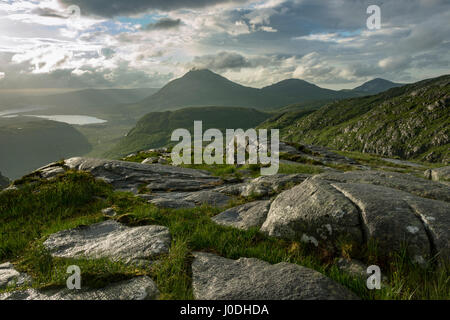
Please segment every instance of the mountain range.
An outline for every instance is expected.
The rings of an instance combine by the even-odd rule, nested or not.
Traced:
[[[375,79],[368,81],[361,85],[353,89],[353,91],[355,91],[367,94],[376,94],[387,90],[395,87],[399,87],[404,85],[405,84],[391,82],[391,81],[379,78],[375,78]]]
[[[121,156],[150,147],[160,147],[168,144],[171,131],[177,128],[192,128],[194,120],[202,120],[207,122],[207,128],[248,128],[257,125],[261,128],[276,128],[281,130],[282,139],[289,141],[327,146],[336,150],[357,151],[407,159],[447,163],[450,159],[449,149],[450,123],[449,105],[450,93],[450,75],[440,77],[402,86],[379,79],[367,83],[353,92],[381,90],[382,87],[393,86],[389,90],[376,94],[350,98],[318,103],[314,102],[293,105],[270,112],[263,112],[248,108],[222,107],[208,107],[184,108],[169,112],[152,112],[140,119],[134,128],[107,156]],[[320,88],[303,80],[286,80],[260,90],[281,97],[291,97],[298,93],[304,93],[317,98],[334,95],[335,91]],[[227,90],[243,90],[242,88],[207,71],[195,71],[185,76],[199,79],[203,77],[220,80],[228,86]],[[159,97],[161,93],[172,91],[186,81],[182,78],[173,82],[154,95]],[[191,88],[193,96],[196,91],[194,87],[200,84],[194,81]],[[325,90],[323,95],[318,94],[321,90]],[[174,92],[173,97],[178,97]]]
[[[1,93],[0,110],[15,109],[31,106],[43,107],[37,114],[83,114],[101,116],[105,117],[123,115],[137,119],[149,112],[173,110],[193,106],[223,106],[250,107],[261,110],[277,109],[293,104],[318,102],[327,102],[339,99],[373,94],[402,85],[382,79],[371,80],[352,90],[334,90],[322,88],[316,85],[300,79],[287,79],[259,89],[241,85],[207,69],[191,70],[181,77],[170,82],[160,89],[152,88],[130,89],[86,89],[48,95],[9,95]]]
[[[157,92],[138,103],[139,108],[151,111],[158,111],[173,110],[191,106],[227,106],[250,107],[261,110],[275,109],[296,103],[303,103],[315,101],[328,101],[377,93],[384,90],[401,85],[382,79],[376,79],[368,82],[359,87],[352,90],[334,90],[322,88],[316,85],[300,79],[288,79],[260,89],[244,86],[231,81],[207,69],[196,70],[190,71],[183,76],[170,82]]]

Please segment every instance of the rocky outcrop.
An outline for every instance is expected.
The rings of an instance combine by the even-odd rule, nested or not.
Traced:
[[[336,265],[339,269],[340,270],[355,277],[362,278],[367,278],[368,274],[367,273],[367,266],[360,261],[359,260],[351,259],[341,258],[337,261]]]
[[[245,197],[255,196],[258,197],[265,197],[273,195],[280,192],[284,189],[293,186],[302,182],[312,175],[306,174],[274,174],[276,175],[265,176],[261,176],[243,183],[222,186],[215,189],[217,191],[222,192],[227,194],[238,195]]]
[[[447,166],[438,168],[430,169],[429,169],[424,172],[425,177],[434,181],[437,181],[450,182],[450,166]]]
[[[130,228],[114,221],[108,221],[86,226],[80,226],[73,229],[61,231],[51,235],[44,243],[45,248],[55,257],[70,258],[108,258],[114,261],[134,262],[151,261],[160,254],[168,253],[170,245],[171,239],[168,228],[161,226],[152,225]]]
[[[379,185],[408,192],[416,195],[422,197],[444,201],[450,201],[450,187],[442,184],[431,181],[408,174],[393,172],[378,171],[372,170],[368,170],[366,171],[351,171],[342,173],[340,172],[326,172],[316,176],[322,179],[334,182],[371,184],[375,185]]]
[[[143,186],[152,191],[195,191],[207,188],[212,188],[222,183],[220,179],[212,176],[208,172],[204,171],[191,169],[158,164],[143,164],[123,161],[82,158],[77,157],[65,160],[65,164],[68,168],[78,170],[89,172],[94,176],[103,180],[113,185],[115,189],[130,191],[137,193],[139,188]]]
[[[332,239],[336,240],[340,237],[346,237],[358,244],[363,244],[363,233],[360,226],[360,219],[358,209],[350,200],[325,181],[318,179],[308,179],[301,184],[280,194],[274,201],[271,206],[266,220],[262,226],[261,230],[271,236],[300,240],[304,242],[309,242],[317,246],[322,242],[328,244],[332,244]]]
[[[0,264],[0,289],[4,289],[8,287],[25,285],[31,281],[31,279],[28,275],[18,272],[11,263],[7,262],[6,263]]]
[[[146,276],[141,277],[137,277],[130,280],[122,281],[117,283],[113,283],[103,288],[97,289],[86,289],[74,290],[64,289],[57,291],[40,291],[33,289],[29,289],[21,291],[16,291],[0,294],[0,300],[152,300],[158,298],[159,292],[153,280]]]
[[[421,197],[414,194],[433,196],[445,193],[445,185],[417,178],[412,179],[413,183],[407,178],[401,178],[396,174],[371,172],[367,177],[356,172],[340,174],[322,174],[307,180],[295,187],[280,194],[272,204],[266,220],[261,228],[262,231],[272,236],[298,240],[324,246],[334,245],[336,239],[343,238],[361,245],[371,241],[376,242],[380,254],[387,255],[393,251],[403,249],[406,245],[408,254],[418,263],[424,263],[428,257],[437,255],[449,259],[450,231],[448,227],[450,220],[450,203]],[[400,190],[409,190],[411,193]],[[406,185],[402,184],[406,180]]]
[[[192,208],[196,206],[207,205],[218,207],[223,207],[227,205],[232,198],[225,194],[211,190],[203,190],[205,191],[185,192],[169,192],[155,193],[147,195],[138,195],[141,197],[148,200],[148,202],[153,204],[159,207],[170,208]]]
[[[359,299],[355,294],[316,271],[294,264],[284,262],[272,265],[264,261],[252,258],[241,258],[237,260],[228,259],[212,254],[199,252],[194,254],[195,259],[192,265],[193,291],[196,299],[217,300],[305,300],[318,299],[322,300],[345,299]]]
[[[269,209],[270,205],[270,201],[266,200],[267,201],[256,201],[248,203],[235,207],[229,209],[213,217],[212,220],[217,223],[221,225],[227,226],[231,226],[240,229],[244,229],[246,230],[252,227],[260,228],[266,219]]]
[[[400,251],[403,245],[407,244],[407,249],[410,256],[416,261],[420,263],[425,262],[425,258],[430,257],[430,243],[427,236],[426,230],[420,219],[418,219],[414,211],[410,206],[407,200],[408,194],[391,188],[367,184],[343,183],[337,183],[332,185],[358,206],[362,217],[362,228],[367,240],[375,240],[378,249],[380,253],[385,255],[394,250]]]

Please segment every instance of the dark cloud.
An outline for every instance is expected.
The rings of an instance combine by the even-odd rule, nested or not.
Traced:
[[[67,19],[68,17],[68,16],[65,12],[61,12],[48,8],[40,8],[40,7],[33,10],[32,13],[43,17],[51,17],[56,18]]]
[[[211,55],[198,56],[194,58],[192,62],[192,66],[199,68],[205,68],[215,70],[238,69],[251,66],[251,62],[246,58],[238,53],[230,52],[219,52],[219,53]]]
[[[150,10],[157,10],[168,11],[186,8],[200,8],[222,3],[237,2],[244,2],[247,0],[236,0],[232,1],[228,0],[58,0],[65,5],[76,5],[80,7],[82,14],[94,15],[106,17],[111,17],[123,15],[138,14]]]
[[[104,57],[108,59],[114,56],[115,52],[115,50],[111,48],[106,48],[108,47],[101,49],[101,53]]]
[[[114,68],[102,68],[98,69],[91,67],[83,67],[79,70],[83,72],[79,74],[74,73],[74,69],[61,69],[46,73],[28,73],[29,66],[26,62],[18,64],[6,64],[11,58],[12,54],[0,53],[0,65],[3,65],[0,71],[5,73],[4,79],[0,79],[0,89],[19,89],[42,88],[86,88],[90,87],[113,88],[117,87],[130,88],[155,87],[161,87],[174,77],[172,73],[166,73],[152,72],[148,70],[141,70],[131,67],[128,61],[122,61],[119,65]]]
[[[178,19],[163,18],[154,23],[149,24],[142,29],[149,31],[173,29],[178,27],[181,25],[181,21],[182,20]]]

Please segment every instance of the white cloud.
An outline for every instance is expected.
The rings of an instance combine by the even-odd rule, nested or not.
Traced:
[[[384,69],[393,69],[395,70],[407,67],[410,62],[410,60],[408,56],[398,56],[394,57],[388,57],[383,59],[378,62],[378,66]]]
[[[78,80],[101,85],[123,85],[125,79],[130,83],[137,83],[127,73],[151,84],[150,77],[155,77],[157,83],[180,75],[195,63],[201,63],[239,82],[258,87],[290,77],[302,78],[318,84],[343,86],[347,83],[360,82],[376,76],[398,81],[402,78],[420,79],[424,76],[446,73],[450,62],[448,37],[450,12],[444,1],[434,0],[434,5],[418,0],[389,2],[382,5],[382,29],[373,31],[365,29],[365,2],[361,1],[269,0],[215,1],[215,5],[183,7],[180,1],[174,10],[149,10],[148,3],[140,2],[147,10],[119,19],[93,17],[82,13],[90,8],[81,6],[81,18],[75,21],[64,17],[64,8],[58,0],[31,1],[0,1],[0,53],[9,58],[2,60],[2,72],[9,74],[1,83],[9,82],[16,73],[36,79],[53,79],[59,74],[72,75]],[[152,32],[144,31],[146,25],[156,26],[158,21],[180,21],[175,28],[152,28]],[[125,9],[133,11],[128,2]]]

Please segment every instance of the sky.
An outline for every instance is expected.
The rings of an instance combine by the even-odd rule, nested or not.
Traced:
[[[161,87],[171,80],[179,77],[193,68],[207,68],[243,85],[259,88],[289,78],[298,78],[332,89],[352,88],[366,81],[379,77],[397,82],[408,83],[449,73],[450,51],[450,0],[369,0],[264,0],[46,0],[40,1],[0,0],[0,89],[75,88],[130,88]],[[370,16],[367,12],[368,5],[378,5],[381,11],[381,25],[379,29],[370,30],[365,23]]]

